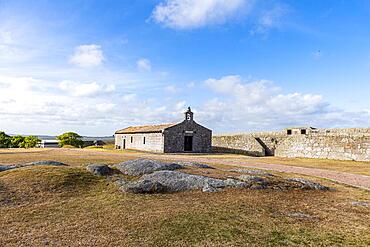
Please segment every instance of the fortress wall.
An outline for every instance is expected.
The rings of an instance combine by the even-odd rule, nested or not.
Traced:
[[[320,128],[319,133],[324,133],[328,135],[370,135],[370,128],[345,128],[339,129],[341,128],[336,128],[334,129],[321,129]]]
[[[284,131],[281,131],[277,132],[261,132],[251,133],[251,137],[252,135],[256,140],[260,142],[263,147],[265,148],[265,155],[268,156],[274,156],[277,145],[287,137],[287,136]]]
[[[216,146],[215,150],[220,151],[217,147],[221,147],[229,152],[250,154],[256,156],[274,155],[281,157],[297,157],[316,158],[363,161],[370,161],[370,128],[349,128],[347,129],[321,129],[307,135],[287,135],[285,131],[269,132],[260,132],[240,134],[229,134],[217,135],[213,137],[213,146]]]
[[[322,134],[304,135],[290,136],[278,144],[275,151],[275,155],[281,157],[297,157],[316,158],[363,161],[370,161],[370,135],[360,135],[347,133],[331,133],[329,134]]]
[[[212,141],[212,145],[214,146],[214,150],[221,152],[226,151],[230,153],[244,153],[248,155],[249,152],[254,156],[273,156],[277,145],[281,141],[286,138],[285,131],[278,131],[274,132],[257,132],[249,133],[227,134],[220,134],[213,136]]]
[[[212,137],[212,143],[213,151],[217,152],[234,153],[244,154],[254,156],[265,156],[265,150],[257,140],[253,137],[249,135],[238,134],[236,135],[216,135]]]

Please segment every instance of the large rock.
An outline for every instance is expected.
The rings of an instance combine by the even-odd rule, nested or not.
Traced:
[[[324,190],[328,190],[331,188],[322,185],[318,183],[313,182],[302,178],[291,178],[287,180],[290,182],[293,182],[298,188],[303,189]]]
[[[220,191],[222,189],[213,187],[211,185],[207,184],[202,188],[202,192],[206,192],[211,193]]]
[[[215,168],[208,165],[196,162],[187,161],[185,162],[177,162],[177,164],[187,167],[203,168],[204,169],[215,169]]]
[[[254,189],[264,189],[268,187],[268,182],[266,179],[256,176],[246,175],[242,175],[238,177],[238,179],[244,182],[248,185],[249,188]]]
[[[156,193],[169,192],[169,189],[165,186],[159,182],[150,180],[141,180],[139,181],[130,183],[126,183],[124,187],[124,191],[126,192],[138,194],[151,193]]]
[[[138,176],[152,173],[156,171],[167,170],[172,171],[174,170],[184,168],[181,165],[173,163],[165,163],[157,161],[145,159],[135,159],[137,160],[132,160],[115,165],[115,167],[119,170],[124,174],[132,176]]]
[[[188,190],[199,189],[203,189],[206,191],[222,188],[229,187],[246,187],[247,185],[243,182],[233,179],[222,180],[199,175],[195,175],[174,171],[156,171],[156,172],[142,176],[140,180],[132,183],[128,183],[124,184],[122,190],[127,192],[138,193],[151,193],[172,192],[176,192]]]
[[[91,164],[86,167],[86,169],[90,172],[96,174],[94,175],[103,176],[107,176],[111,174],[112,173],[112,169],[107,166],[108,165],[102,164]]]

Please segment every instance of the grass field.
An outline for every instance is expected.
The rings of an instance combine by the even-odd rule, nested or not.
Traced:
[[[216,193],[203,193],[199,191],[152,195],[136,195],[122,193],[113,185],[104,179],[88,173],[83,166],[89,163],[101,162],[111,164],[151,154],[144,154],[136,152],[121,152],[94,150],[33,150],[0,150],[0,164],[19,163],[40,160],[54,160],[68,163],[70,167],[30,167],[0,172],[0,246],[370,246],[370,207],[352,205],[354,201],[370,201],[370,195],[368,191],[357,189],[316,178],[308,178],[336,189],[332,191],[313,191],[291,190],[286,191],[264,190],[229,189]],[[224,177],[228,175],[223,170],[206,171],[208,176]],[[226,155],[217,157],[221,159],[240,158],[244,157]],[[202,173],[203,171],[195,169],[186,169],[190,173]],[[282,162],[292,162],[299,166],[299,159],[287,160]],[[309,162],[304,160],[300,163],[309,166]],[[154,156],[166,159],[171,156]],[[292,176],[290,173],[282,176]]]
[[[355,174],[370,175],[370,162],[363,162],[336,160],[320,159],[294,158],[270,157],[254,157],[232,154],[223,154],[179,155],[155,154],[139,152],[132,150],[126,150],[123,152],[120,150],[114,150],[112,145],[102,148],[68,149],[8,149],[0,150],[0,164],[8,164],[49,159],[60,161],[64,161],[71,165],[78,165],[99,162],[103,162],[111,164],[138,157],[144,157],[167,160],[181,160],[216,159],[222,163],[229,160],[255,164],[283,164],[285,165],[330,170]]]

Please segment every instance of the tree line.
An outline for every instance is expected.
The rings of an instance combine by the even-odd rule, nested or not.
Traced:
[[[22,135],[10,136],[5,133],[6,132],[0,131],[0,148],[32,148],[37,147],[41,140],[35,136],[20,136]],[[57,144],[61,147],[66,146],[71,146],[81,148],[84,146],[84,142],[82,141],[82,137],[76,133],[72,132],[67,132],[56,137],[59,141],[59,144]]]
[[[36,147],[41,140],[35,136],[20,136],[22,135],[10,136],[5,133],[6,132],[0,131],[0,148],[32,148]]]

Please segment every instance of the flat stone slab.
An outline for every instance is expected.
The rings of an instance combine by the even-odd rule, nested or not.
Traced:
[[[300,212],[293,212],[286,214],[290,217],[300,219],[305,219],[307,220],[314,219],[314,217],[308,214]]]
[[[116,168],[124,174],[132,176],[139,176],[152,173],[156,171],[167,170],[171,171],[183,168],[184,167],[180,165],[175,163],[166,163],[158,161],[151,160],[145,159],[135,159],[137,160],[132,160],[114,165],[115,169]]]
[[[246,184],[244,182],[233,179],[222,180],[199,175],[195,175],[174,171],[156,171],[156,172],[142,176],[138,181],[130,183],[124,183],[120,189],[126,192],[137,193],[156,193],[171,192],[175,192],[198,189],[202,189],[207,192],[213,192],[219,189],[227,187],[246,187]]]
[[[18,168],[14,165],[0,165],[0,172],[13,169]]]
[[[61,162],[55,161],[48,160],[44,161],[39,161],[31,162],[19,165],[22,167],[27,166],[38,166],[36,165],[43,166],[69,166],[66,164]]]
[[[355,201],[350,203],[354,206],[357,206],[370,207],[370,200],[369,202],[361,201]]]
[[[32,162],[21,164],[4,165],[0,165],[0,172],[13,169],[25,167],[34,166],[68,166],[68,165],[61,162],[55,161],[34,161],[36,162]]]

